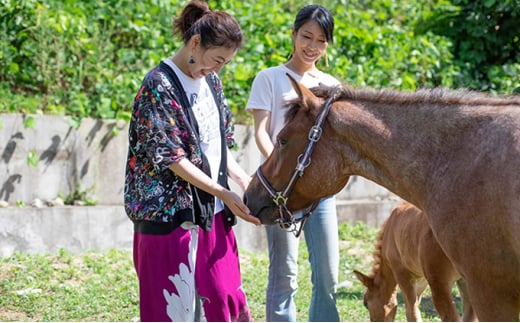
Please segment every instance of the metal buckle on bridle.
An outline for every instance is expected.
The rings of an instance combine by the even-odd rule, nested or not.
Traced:
[[[322,132],[322,128],[319,126],[315,125],[314,124],[309,132],[308,137],[308,139],[309,141],[316,142],[320,139]]]
[[[273,199],[273,203],[274,202],[276,206],[280,206],[280,205],[279,201],[281,200],[282,201],[281,205],[285,205],[287,203],[288,197],[283,196],[282,192],[280,190]]]
[[[291,232],[296,236],[294,237],[299,237],[309,216],[313,213],[311,212],[313,211],[307,212],[300,218],[296,219],[288,209],[285,209],[288,214],[290,215],[290,219],[288,220],[285,219],[282,214],[280,214],[280,218],[278,218],[275,222],[279,224],[281,228],[289,232]],[[300,224],[298,228],[298,223]]]
[[[302,220],[300,219],[295,219],[292,213],[288,210],[286,206],[288,198],[288,190],[276,191],[264,177],[260,167],[257,170],[257,176],[263,186],[272,198],[273,203],[278,207],[279,211],[279,218],[274,221],[283,229],[294,233],[297,238],[302,230],[302,226],[298,229],[295,225]]]

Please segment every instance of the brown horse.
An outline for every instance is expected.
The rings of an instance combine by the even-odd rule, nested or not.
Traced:
[[[273,152],[257,171],[243,197],[250,209],[265,224],[273,224],[282,212],[282,207],[290,211],[307,208],[323,197],[335,194],[343,188],[351,175],[360,175],[386,188],[418,207],[427,214],[432,230],[443,250],[466,281],[472,304],[481,321],[518,321],[520,309],[520,96],[494,97],[469,91],[454,91],[439,89],[421,90],[411,93],[387,90],[351,89],[345,86],[339,89],[318,88],[311,91],[295,81],[291,80],[298,97],[290,106],[286,118],[286,124],[279,134]],[[307,162],[304,173],[289,190],[284,189],[297,162],[297,158],[307,144],[310,130],[322,105],[326,107],[332,100],[332,106],[324,125],[317,132],[322,135],[314,148],[312,162]],[[275,190],[289,191],[287,198],[279,199],[278,194],[266,191],[266,182]]]
[[[353,272],[366,288],[364,303],[369,311],[371,321],[394,321],[397,308],[397,286],[399,286],[404,297],[407,321],[421,321],[421,316],[419,308],[422,294],[429,283],[433,303],[442,320],[451,322],[460,321],[460,316],[453,300],[452,291],[453,284],[457,282],[463,305],[463,321],[475,321],[476,317],[469,301],[465,283],[437,242],[430,227],[426,216],[417,208],[409,203],[405,202],[395,208],[380,229],[377,239],[374,264],[372,274],[368,276],[358,271]]]

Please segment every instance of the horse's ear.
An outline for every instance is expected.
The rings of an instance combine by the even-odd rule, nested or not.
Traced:
[[[366,275],[356,270],[353,271],[358,280],[366,287],[368,288],[369,287],[372,285],[372,279]]]
[[[288,76],[293,87],[298,96],[298,97],[302,104],[302,106],[309,107],[313,104],[317,102],[317,98],[309,89],[299,82],[294,79],[290,74],[286,73],[287,77]]]

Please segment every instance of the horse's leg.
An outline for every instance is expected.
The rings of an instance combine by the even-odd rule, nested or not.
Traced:
[[[520,305],[520,264],[516,251],[508,242],[508,241],[497,236],[497,240],[489,239],[484,243],[480,245],[472,244],[471,246],[465,245],[467,249],[466,252],[460,254],[468,254],[472,247],[478,250],[478,254],[471,257],[454,257],[454,262],[458,262],[457,265],[466,282],[470,302],[477,316],[479,321],[499,321],[504,322],[515,321],[519,321]],[[460,243],[461,239],[458,238],[456,242]],[[455,245],[455,241],[451,245]]]
[[[464,278],[461,278],[457,280],[457,284],[462,303],[463,316],[462,320],[465,322],[474,322],[478,321],[478,319],[470,301],[467,286],[465,281]]]
[[[519,321],[520,300],[519,298],[517,286],[492,286],[491,283],[483,284],[479,281],[471,280],[471,277],[465,276],[472,306],[479,320],[489,322],[493,321],[504,322],[508,322]]]

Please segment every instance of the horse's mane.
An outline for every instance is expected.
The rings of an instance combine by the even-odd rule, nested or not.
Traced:
[[[506,95],[498,96],[483,92],[474,91],[466,89],[452,89],[439,87],[433,88],[422,88],[415,91],[401,91],[389,89],[354,88],[344,84],[337,89],[336,87],[322,86],[316,87],[311,89],[316,96],[324,98],[329,96],[335,93],[337,101],[345,100],[379,102],[389,104],[408,104],[423,103],[447,105],[491,105],[498,106],[513,105],[520,106],[520,96],[516,95]]]
[[[380,103],[387,104],[412,105],[422,103],[426,103],[434,105],[451,106],[481,106],[485,105],[494,106],[520,106],[520,95],[509,95],[495,96],[489,93],[474,91],[466,89],[452,89],[439,87],[435,88],[424,88],[413,91],[401,91],[389,89],[353,88],[345,83],[338,87],[321,85],[310,89],[315,95],[321,98],[326,98],[332,95],[335,96],[335,101],[350,101]],[[294,118],[298,109],[298,99],[287,102],[289,109],[286,114],[286,120],[290,120]]]
[[[380,269],[381,264],[382,260],[382,242],[385,229],[388,219],[383,222],[376,238],[375,249],[373,253],[374,261],[371,273],[371,274],[368,276],[372,278],[376,276]]]

